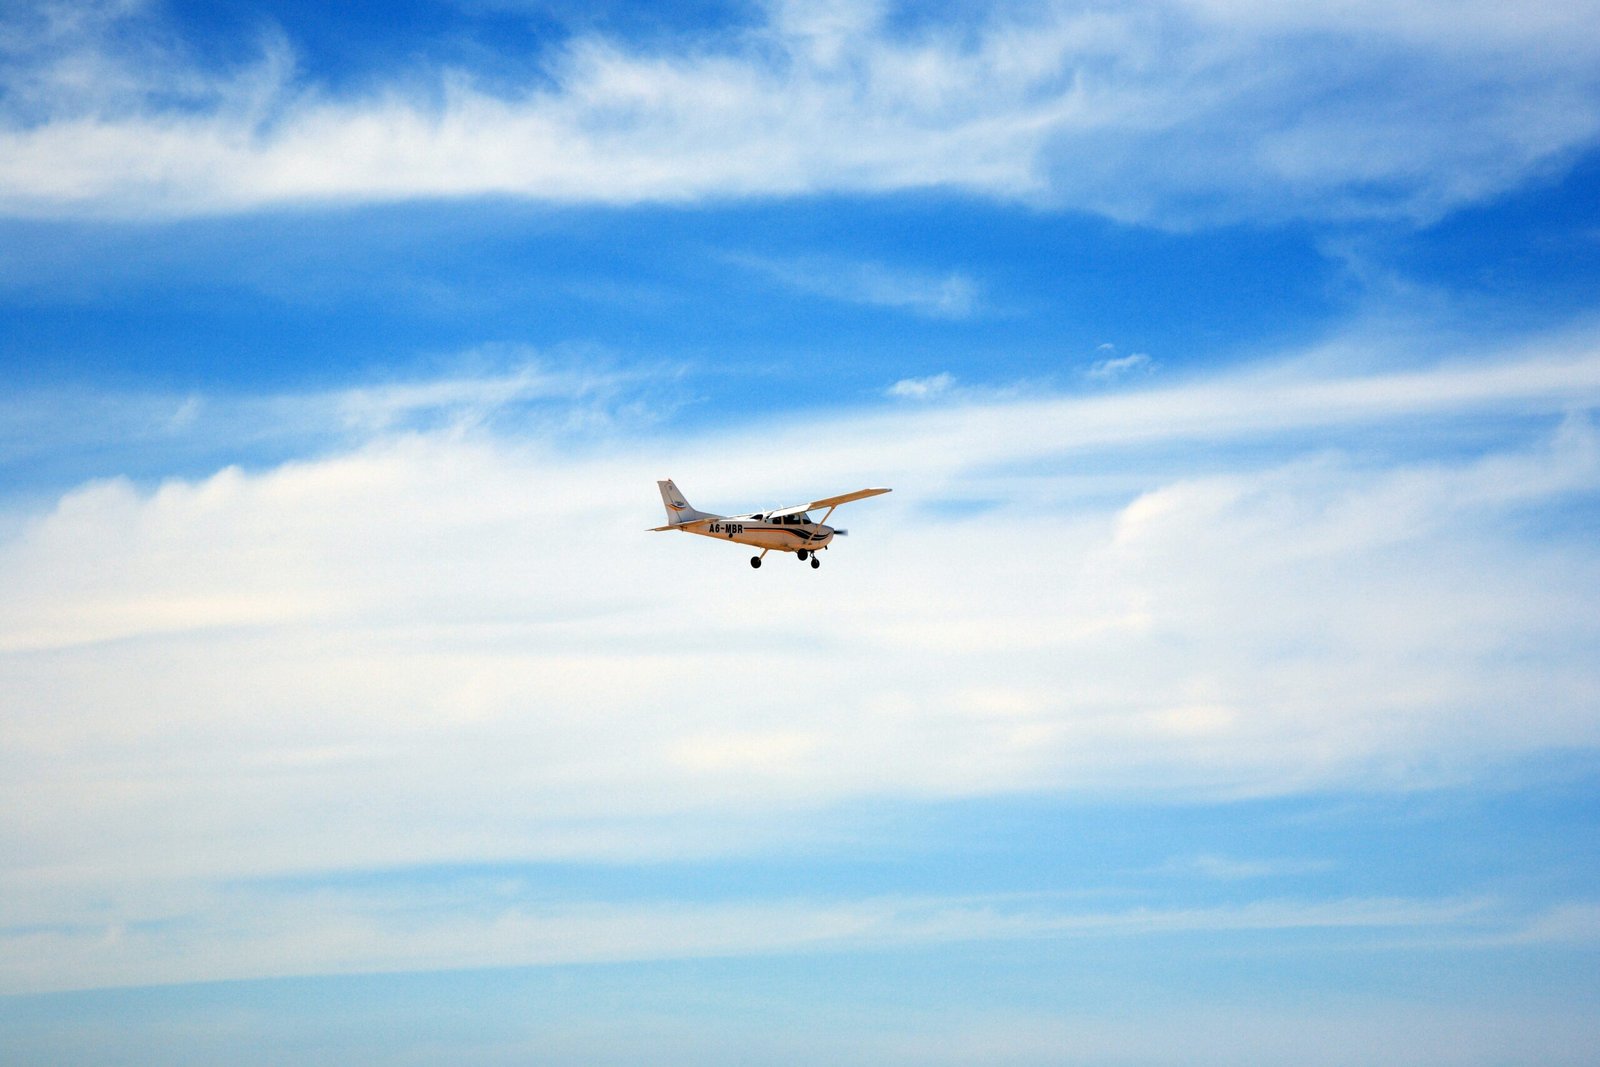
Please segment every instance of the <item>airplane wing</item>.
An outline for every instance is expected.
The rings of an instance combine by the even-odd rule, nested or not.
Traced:
[[[781,509],[768,513],[771,518],[804,512],[815,509],[832,508],[845,503],[891,492],[890,488],[868,488],[840,495],[813,501],[809,503]]]

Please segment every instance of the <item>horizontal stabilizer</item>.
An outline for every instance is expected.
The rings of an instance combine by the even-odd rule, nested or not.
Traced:
[[[702,526],[717,520],[720,516],[708,516],[703,518],[651,528],[646,532],[660,532],[675,529],[679,530],[690,529]]]

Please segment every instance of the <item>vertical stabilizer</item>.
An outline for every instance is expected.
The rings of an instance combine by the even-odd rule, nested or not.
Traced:
[[[669,525],[676,525],[701,519],[720,517],[715,515],[698,511],[690,505],[671,479],[657,481],[666,511]]]

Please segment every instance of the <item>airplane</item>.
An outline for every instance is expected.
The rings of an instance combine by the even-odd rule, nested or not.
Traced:
[[[826,523],[836,507],[847,502],[888,493],[889,488],[869,488],[784,508],[733,516],[725,516],[698,511],[690,505],[671,479],[657,482],[667,513],[669,524],[653,528],[649,532],[674,530],[727,540],[760,548],[761,552],[749,561],[752,568],[759,568],[766,553],[773,550],[795,553],[800,561],[809,561],[812,568],[821,567],[817,552],[827,547],[834,537],[846,535],[847,530],[830,528]],[[812,520],[809,511],[827,508],[820,522]]]

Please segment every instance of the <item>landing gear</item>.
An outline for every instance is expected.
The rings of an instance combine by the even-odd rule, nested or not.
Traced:
[[[809,550],[804,549],[800,549],[796,551],[798,559],[803,562],[807,560],[810,554]]]
[[[820,568],[820,559],[814,556],[810,559],[810,564],[813,569]]]
[[[753,556],[750,561],[751,567],[757,569],[761,567],[762,561],[760,556]]]

